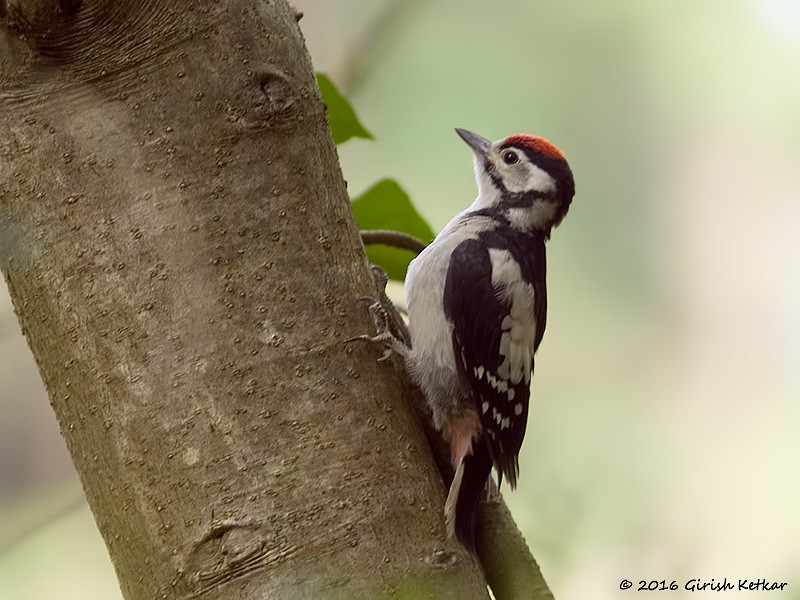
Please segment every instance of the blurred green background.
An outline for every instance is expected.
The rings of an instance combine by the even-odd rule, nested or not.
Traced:
[[[316,69],[330,75],[378,141],[350,140],[338,149],[354,197],[384,176],[396,177],[437,231],[475,197],[469,151],[451,129],[464,126],[494,140],[519,131],[547,136],[566,152],[575,174],[578,191],[570,213],[549,244],[549,328],[537,359],[533,409],[522,457],[522,478],[517,492],[504,493],[558,600],[621,598],[620,579],[763,578],[789,582],[788,590],[769,597],[800,598],[800,22],[800,4],[795,0],[725,0],[650,2],[632,0],[549,2],[454,0],[295,0]],[[6,289],[0,283],[0,599],[119,599],[114,572],[87,508],[28,349],[13,316]],[[698,595],[664,591],[671,599]]]

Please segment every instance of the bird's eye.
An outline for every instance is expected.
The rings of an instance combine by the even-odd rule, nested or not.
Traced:
[[[512,151],[508,151],[503,154],[503,159],[506,164],[511,165],[517,163],[519,159],[516,153]]]

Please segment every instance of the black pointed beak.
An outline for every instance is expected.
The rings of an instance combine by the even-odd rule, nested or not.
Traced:
[[[492,142],[479,135],[467,130],[460,128],[455,128],[456,133],[466,142],[477,156],[483,159],[485,159]]]

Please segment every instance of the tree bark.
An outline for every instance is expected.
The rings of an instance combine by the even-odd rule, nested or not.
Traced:
[[[485,581],[474,559],[445,537],[441,518],[445,491],[418,423],[406,405],[392,368],[375,362],[376,350],[342,341],[370,329],[369,317],[355,301],[373,288],[302,37],[286,0],[176,3],[160,0],[0,0],[0,96],[0,266],[126,598],[486,598]]]

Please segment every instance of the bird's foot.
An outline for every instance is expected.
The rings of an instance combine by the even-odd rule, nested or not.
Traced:
[[[383,346],[383,353],[377,361],[382,362],[389,360],[395,353],[404,359],[408,356],[408,348],[389,331],[385,331],[373,336],[366,334],[351,338],[346,341],[348,343],[360,340],[365,341]]]
[[[365,334],[347,340],[348,343],[359,340],[382,345],[384,352],[378,360],[383,363],[395,353],[404,359],[408,356],[410,348],[408,329],[391,301],[386,294],[385,289],[388,279],[384,271],[379,267],[372,264],[371,268],[376,288],[377,298],[366,296],[358,298],[358,302],[368,302],[368,309],[376,329],[376,335],[372,336]]]

